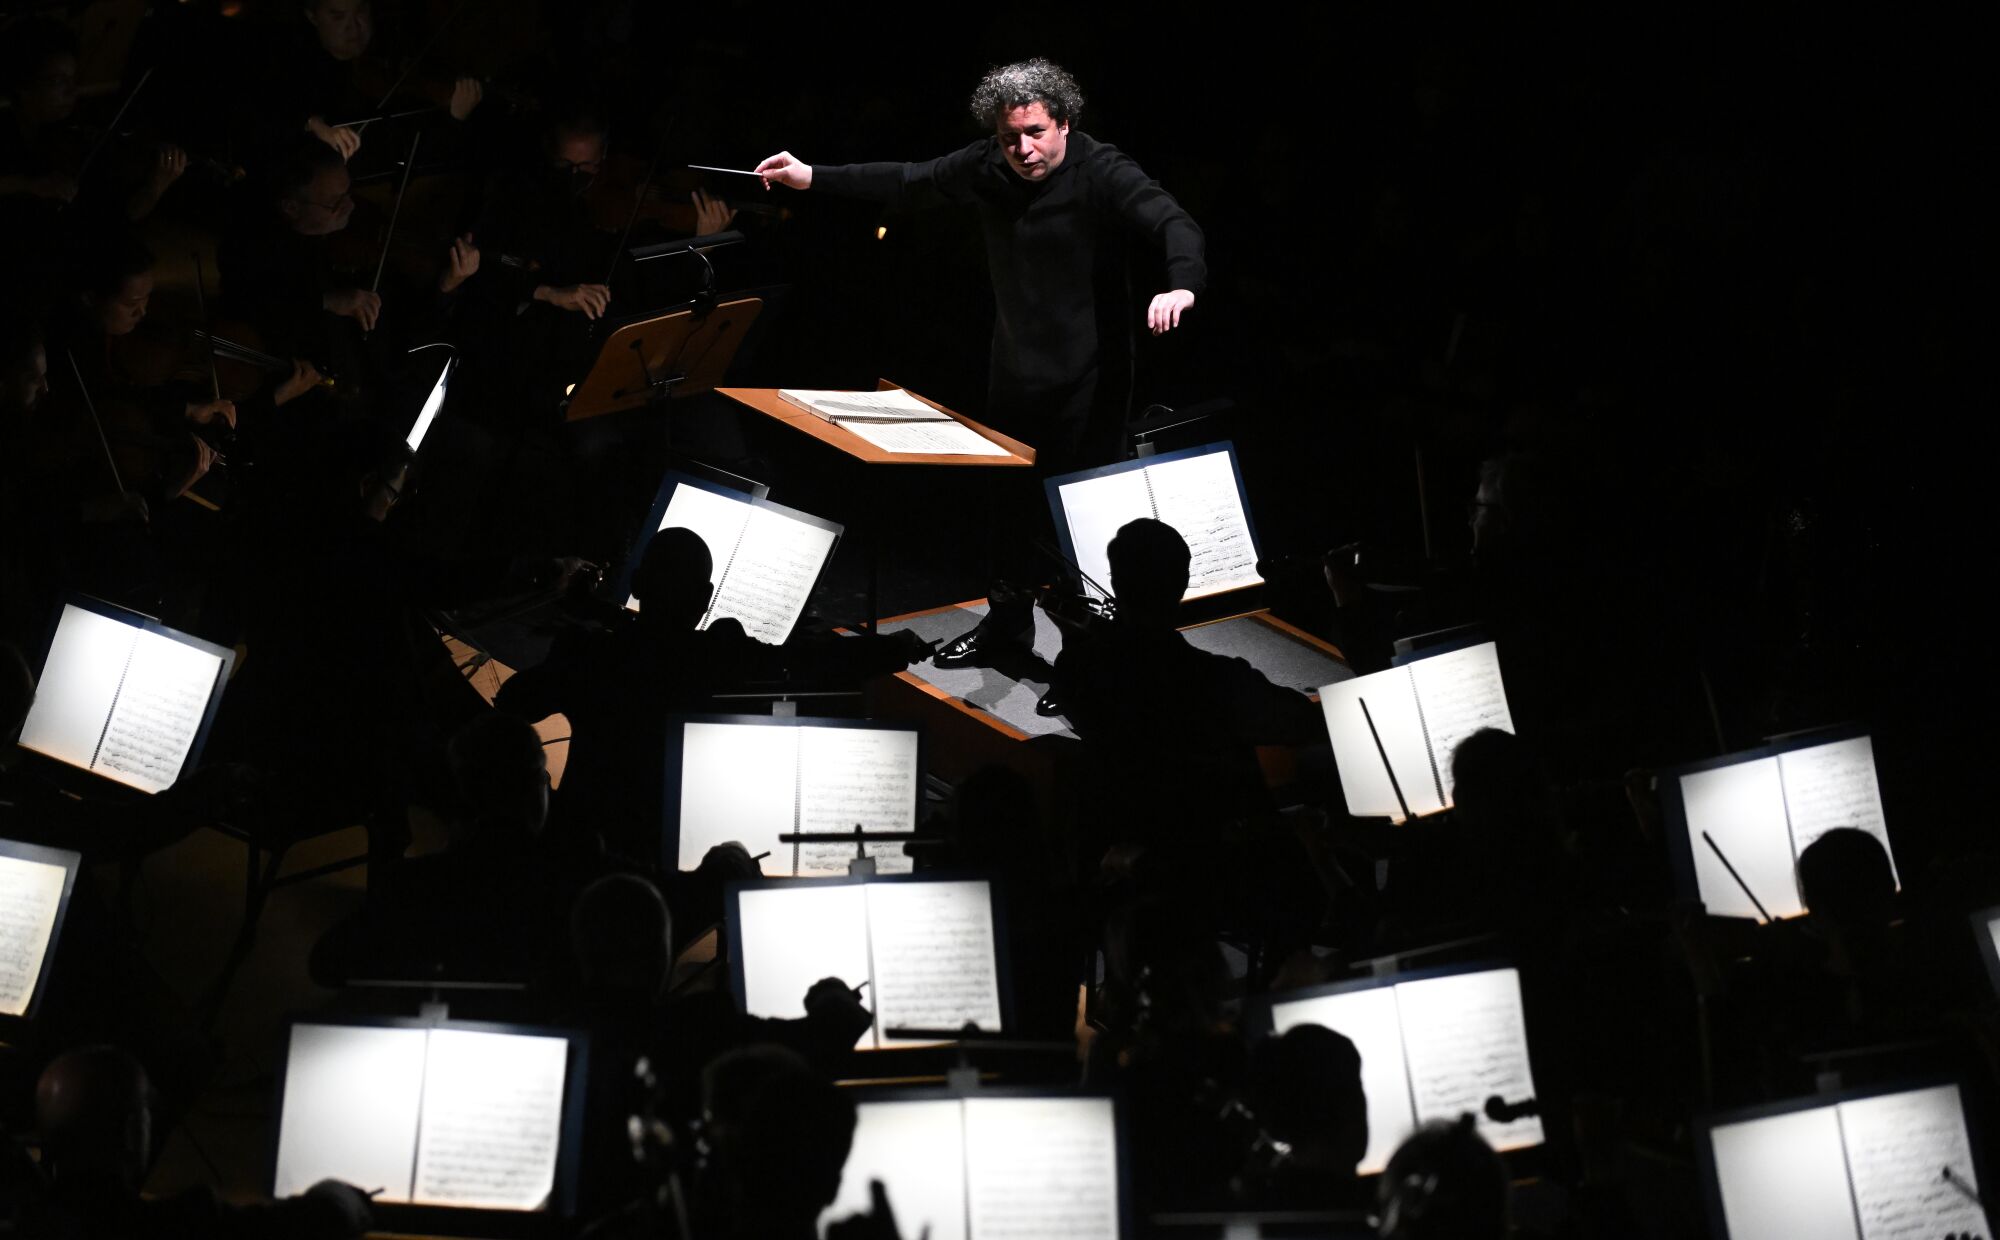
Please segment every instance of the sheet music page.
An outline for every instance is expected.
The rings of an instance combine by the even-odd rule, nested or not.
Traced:
[[[1321,687],[1319,692],[1348,812],[1356,817],[1384,817],[1403,822],[1403,814],[1367,723],[1371,716],[1412,814],[1419,815],[1442,810],[1408,670],[1393,668]],[[1369,712],[1365,718],[1360,703],[1365,698]]]
[[[56,918],[66,875],[63,866],[0,855],[0,1015],[24,1016],[33,997]]]
[[[1183,599],[1192,599],[1263,582],[1255,569],[1258,556],[1229,452],[1219,451],[1147,467],[1159,519],[1174,528],[1186,540],[1190,551],[1189,587]]]
[[[1717,1126],[1711,1135],[1728,1240],[1861,1240],[1849,1187],[1839,1125],[1832,1105],[1805,1111]]]
[[[747,497],[734,498],[686,484],[678,484],[669,499],[660,524],[655,531],[676,527],[688,529],[703,539],[712,559],[711,584],[720,578],[753,509]],[[626,609],[636,612],[642,610],[640,601],[628,594],[624,604]],[[698,627],[706,627],[711,618],[705,616]]]
[[[1702,837],[1703,830],[1711,834],[1731,864],[1773,917],[1795,916],[1805,911],[1797,887],[1778,762],[1775,758],[1764,758],[1679,776],[1700,899],[1711,915],[1758,918],[1755,906]]]
[[[837,1196],[818,1221],[821,1236],[833,1222],[871,1210],[870,1180],[882,1180],[904,1237],[930,1236],[931,1240],[966,1240],[963,1118],[960,1102],[954,1098],[904,1101],[860,1101],[857,1106],[857,1124]]]
[[[710,847],[733,840],[743,844],[752,856],[770,852],[759,867],[768,877],[791,874],[791,846],[779,843],[778,835],[793,832],[797,800],[798,727],[688,721],[683,727],[678,860],[680,870],[694,870]]]
[[[1113,1104],[1108,1098],[974,1098],[964,1100],[968,1211],[971,1219],[971,1240],[1119,1240],[1117,1145]]]
[[[155,633],[141,632],[107,726],[94,770],[115,780],[149,792],[163,791],[177,781],[205,714],[224,660],[206,651]]]
[[[1496,1150],[1505,1151],[1542,1144],[1545,1135],[1540,1117],[1530,1116],[1502,1125],[1485,1118],[1486,1100],[1496,1095],[1513,1104],[1538,1096],[1531,1072],[1525,1019],[1517,970],[1508,968],[1401,983],[1395,988],[1418,1120],[1455,1120],[1464,1112],[1474,1113],[1479,1132]]]
[[[1097,584],[1086,581],[1083,586],[1092,597],[1105,597],[1104,592],[1113,589],[1107,548],[1119,529],[1131,520],[1153,516],[1152,502],[1143,470],[1135,469],[1059,485],[1057,491],[1077,566]]]
[[[873,1002],[879,1029],[902,1027],[955,1030],[967,1022],[976,1022],[985,1033],[1003,1031],[990,884],[984,881],[875,883],[866,886],[875,976]],[[883,1038],[884,1047],[919,1044]]]
[[[419,1110],[423,1098],[427,1034],[424,1029],[298,1024],[291,1031],[282,1102],[274,1195],[279,1198],[300,1194],[322,1179],[335,1178],[368,1190],[383,1187],[379,1202],[409,1202],[416,1154]]]
[[[1511,733],[1515,730],[1504,691],[1496,643],[1489,642],[1416,661],[1408,666],[1417,688],[1447,804],[1451,804],[1454,782],[1450,763],[1460,742],[1486,727]]]
[[[65,603],[45,665],[39,678],[35,697],[18,739],[20,746],[87,770],[97,752],[99,741],[140,629],[70,604]]]
[[[837,539],[836,532],[760,509],[753,510],[703,627],[723,617],[736,617],[752,639],[778,646],[788,639],[805,607],[814,584]]]
[[[1357,1170],[1361,1175],[1383,1171],[1396,1148],[1417,1127],[1404,1051],[1404,1035],[1393,987],[1383,986],[1337,994],[1275,1003],[1272,1008],[1274,1031],[1280,1035],[1299,1024],[1316,1024],[1342,1034],[1354,1043],[1361,1059],[1361,1078],[1367,1103],[1369,1134],[1367,1150]]]
[[[430,1031],[413,1200],[443,1206],[531,1211],[545,1209],[553,1190],[561,1136],[568,1044],[564,1038],[437,1028]]]
[[[842,420],[840,426],[886,452],[909,454],[932,454],[978,456],[1009,456],[1008,450],[961,423],[949,419],[941,421],[898,423],[874,423]]]
[[[788,1019],[805,1015],[804,994],[817,981],[834,976],[854,988],[870,979],[868,910],[866,888],[858,883],[820,886],[802,885],[741,891],[737,900],[744,981],[743,1010],[751,1016]],[[866,1049],[877,1045],[874,1029],[862,1032],[856,1047]],[[863,1006],[876,1011],[877,1000],[872,983],[861,995]]]
[[[808,726],[798,728],[800,771],[799,830],[803,833],[852,832],[857,823],[867,832],[915,832],[918,785],[918,733],[908,730]],[[807,844],[799,846],[799,873],[844,875],[855,852],[852,844]],[[897,844],[870,844],[868,850],[882,873],[909,873],[914,865]]]
[[[1863,1240],[1931,1240],[1949,1233],[1991,1235],[1991,1227],[1981,1210],[1966,1195],[1943,1180],[1941,1172],[1946,1165],[1974,1191],[1978,1191],[1961,1097],[1956,1086],[1949,1085],[1841,1103],[1838,1110]]]
[[[948,415],[924,403],[902,388],[879,391],[852,391],[780,389],[780,398],[843,424],[855,419],[894,422],[930,422],[951,420]]]
[[[1858,828],[1875,836],[1891,858],[1892,873],[1894,869],[1870,737],[1863,736],[1783,753],[1777,757],[1789,814],[1794,849],[1800,854],[1825,832],[1842,827]]]

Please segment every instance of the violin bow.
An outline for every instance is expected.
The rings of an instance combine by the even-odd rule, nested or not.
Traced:
[[[613,249],[607,274],[603,282],[608,288],[616,271],[620,257],[624,252],[637,219],[669,141],[672,129],[678,118],[677,114],[670,117],[661,130],[661,137],[656,145],[644,177],[640,183],[631,208],[617,244]]]
[[[206,303],[204,268],[199,251],[190,254],[194,264],[198,311],[202,316],[203,331],[206,347],[207,363],[211,378],[212,398],[217,401],[222,400],[216,359],[216,341],[213,330],[213,322]]]
[[[414,132],[406,159],[404,171],[392,208],[392,214],[383,240],[376,271],[369,292],[379,294],[379,285],[383,274],[404,198],[415,163],[422,130]]]
[[[85,173],[110,136],[115,132],[119,123],[148,82],[155,71],[154,67],[149,67],[127,95],[112,119],[86,153],[78,169],[76,179],[80,185]]]
[[[117,489],[122,497],[127,493],[106,436],[102,423],[72,352],[65,348],[65,353],[94,426],[108,467]]]

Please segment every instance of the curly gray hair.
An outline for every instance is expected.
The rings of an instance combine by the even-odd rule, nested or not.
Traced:
[[[1037,57],[1017,63],[990,68],[970,97],[970,108],[976,122],[990,129],[1010,110],[1040,102],[1058,124],[1073,124],[1079,119],[1084,103],[1083,94],[1068,71],[1048,60]]]

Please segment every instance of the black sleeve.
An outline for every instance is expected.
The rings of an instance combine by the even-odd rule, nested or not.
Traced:
[[[1291,745],[1309,744],[1327,739],[1322,709],[1299,691],[1275,685],[1242,658],[1217,659],[1212,670],[1218,686],[1217,700],[1229,714],[1229,726],[1243,740],[1252,744]]]
[[[974,180],[991,146],[991,140],[981,139],[949,155],[914,163],[884,162],[813,167],[813,188],[842,196],[854,197],[900,207],[918,208],[971,203]]]
[[[1114,148],[1100,146],[1095,153],[1094,183],[1102,205],[1124,218],[1135,230],[1154,241],[1164,253],[1170,287],[1200,294],[1206,286],[1205,235],[1192,217],[1176,200],[1132,160]]]

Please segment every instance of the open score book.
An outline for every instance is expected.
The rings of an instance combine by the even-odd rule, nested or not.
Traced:
[[[1697,896],[1712,915],[1757,918],[1756,907],[1742,889],[1746,885],[1774,919],[1796,916],[1806,911],[1796,874],[1797,858],[1820,836],[1838,827],[1859,828],[1878,838],[1895,868],[1880,796],[1871,738],[1864,735],[1773,751],[1769,748],[1732,755],[1679,774],[1675,783],[1684,831],[1677,833],[1676,850],[1691,860]],[[1739,885],[1702,835],[1706,831],[1742,878]]]
[[[0,839],[0,1017],[27,1018],[35,1005],[66,908],[82,858],[80,853]]]
[[[928,1235],[933,1240],[1114,1240],[1121,1235],[1120,1171],[1116,1113],[1109,1097],[1013,1096],[998,1090],[992,1095],[860,1101],[854,1138],[835,1201],[821,1217],[822,1235],[830,1222],[870,1209],[870,1180],[882,1180],[904,1236]]]
[[[92,601],[63,603],[32,707],[19,736],[20,746],[151,794],[172,786],[192,761],[234,659],[234,652],[165,627],[154,620]]]
[[[878,391],[855,391],[779,389],[780,399],[854,434],[886,452],[912,454],[1007,456],[1009,451],[901,388]]]
[[[664,832],[665,864],[692,871],[713,845],[739,841],[754,855],[770,853],[761,865],[766,876],[843,875],[856,850],[852,844],[788,844],[777,839],[780,834],[875,832],[915,832],[919,790],[919,733],[913,728],[835,720],[757,716],[683,716],[677,756],[669,754],[665,804],[677,808],[677,828]],[[913,867],[899,844],[871,843],[865,847],[883,872],[907,872]]]
[[[860,1050],[920,1044],[886,1038],[888,1028],[955,1030],[971,1021],[986,1033],[1003,1032],[1000,971],[990,883],[983,880],[900,879],[885,881],[787,882],[732,890],[725,915],[738,998],[746,1014],[789,1019],[804,1015],[803,996],[821,978],[838,977],[851,986],[869,983],[861,1002],[875,1013],[875,1024],[856,1043]]]
[[[664,506],[645,538],[666,527],[685,527],[701,537],[711,551],[714,592],[710,606],[697,625],[700,630],[725,617],[739,620],[750,637],[775,646],[788,639],[841,535],[842,526],[763,500],[682,477],[676,479]],[[628,593],[622,605],[638,612],[642,603]],[[635,566],[645,547],[643,540],[631,557]]]
[[[1489,1120],[1483,1108],[1496,1095],[1513,1105],[1535,1097],[1518,972],[1510,967],[1439,975],[1374,979],[1310,989],[1300,997],[1275,1000],[1270,1005],[1272,1031],[1280,1035],[1297,1025],[1316,1024],[1347,1036],[1359,1051],[1369,1119],[1369,1145],[1358,1170],[1362,1174],[1380,1173],[1397,1147],[1424,1121],[1455,1121],[1461,1113],[1473,1113],[1481,1136],[1498,1151],[1541,1145],[1545,1137],[1540,1119],[1531,1115],[1503,1124]]]
[[[1132,520],[1152,517],[1174,528],[1186,541],[1190,550],[1189,584],[1183,599],[1191,600],[1262,583],[1257,570],[1258,553],[1232,444],[1225,441],[1053,478],[1044,484],[1064,553],[1097,584],[1086,581],[1083,587],[1097,598],[1112,587],[1107,548],[1119,529]]]
[[[1401,666],[1320,687],[1319,693],[1349,814],[1359,817],[1386,817],[1398,822],[1405,820],[1397,788],[1413,816],[1425,816],[1453,806],[1451,758],[1460,741],[1485,728],[1514,732],[1495,644],[1487,642],[1417,659]],[[1382,742],[1379,751],[1369,727],[1370,720]]]
[[[379,1202],[535,1212],[550,1207],[563,1137],[570,1041],[564,1036],[454,1028],[300,1023],[292,1026],[284,1076],[273,1196],[295,1196],[323,1178],[337,1178],[367,1190],[382,1187]]]
[[[1810,1100],[1716,1117],[1704,1125],[1707,1181],[1717,1234],[1731,1240],[1898,1240],[1951,1234],[1993,1236],[1981,1207],[1943,1177],[1945,1167],[1975,1195],[1978,1191],[1962,1099],[1956,1084],[1832,1100]]]

